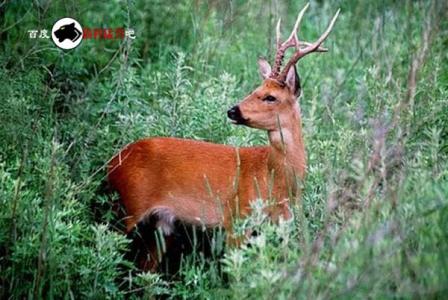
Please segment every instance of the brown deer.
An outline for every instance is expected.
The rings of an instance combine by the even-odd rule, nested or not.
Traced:
[[[210,227],[221,226],[225,227],[229,241],[236,241],[240,239],[232,233],[232,220],[236,217],[244,217],[250,213],[250,203],[256,199],[264,199],[269,202],[266,207],[266,212],[274,222],[281,218],[287,219],[291,217],[290,202],[300,196],[299,181],[303,180],[306,172],[306,157],[302,133],[300,108],[297,99],[301,92],[300,82],[295,65],[301,58],[310,53],[327,51],[322,45],[332,29],[339,12],[334,16],[326,30],[315,43],[309,43],[298,40],[297,30],[308,4],[299,14],[291,34],[285,42],[280,42],[280,19],[276,27],[277,49],[273,69],[265,59],[258,60],[260,72],[263,78],[263,83],[239,103],[226,112],[233,123],[260,129],[267,131],[270,144],[266,146],[237,148],[230,146],[185,139],[159,137],[140,140],[125,147],[109,163],[108,178],[113,188],[117,190],[127,215],[125,221],[128,233],[140,222],[150,217],[156,219],[155,226],[162,230],[169,245],[169,239],[173,232],[173,225],[176,220],[189,224]],[[149,256],[144,268],[155,270],[158,264],[154,242],[149,251]],[[287,48],[295,48],[294,52],[283,69],[282,63]]]

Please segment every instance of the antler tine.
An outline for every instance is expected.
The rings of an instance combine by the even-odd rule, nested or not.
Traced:
[[[281,36],[280,31],[281,22],[281,18],[279,18],[279,19],[276,26],[276,44],[278,49],[280,46],[281,41],[280,40]]]
[[[316,50],[325,40],[328,36],[331,31],[340,12],[340,9],[338,9],[338,10],[334,16],[326,30],[320,37],[316,42],[310,45],[301,51],[305,53],[303,54],[305,55]]]
[[[299,41],[297,35],[297,31],[302,19],[305,12],[308,8],[309,7],[309,3],[307,3],[304,8],[300,11],[297,18],[293,29],[289,37],[285,43],[294,42],[294,43],[297,49],[299,45]]]
[[[297,37],[297,30],[300,24],[302,18],[305,12],[309,6],[308,2],[303,9],[299,13],[293,29],[289,37],[285,42],[281,43],[280,36],[280,31],[281,19],[277,22],[276,31],[276,38],[277,50],[274,63],[270,77],[273,78],[277,77],[279,75],[282,63],[285,53],[287,49],[294,46],[297,49],[299,49],[299,41]]]
[[[328,50],[320,46],[325,40],[328,36],[331,31],[340,12],[340,8],[338,10],[332,19],[329,25],[326,30],[319,38],[316,42],[310,43],[302,42],[306,47],[297,50],[290,59],[278,78],[281,81],[285,80],[285,79],[290,67],[296,64],[299,59],[310,53],[315,52],[324,52]]]
[[[319,46],[316,50],[316,52],[327,52],[328,50],[328,49],[321,46]],[[306,42],[302,42],[304,41],[300,42],[301,47],[303,45],[307,47],[311,45],[312,45],[312,43]]]

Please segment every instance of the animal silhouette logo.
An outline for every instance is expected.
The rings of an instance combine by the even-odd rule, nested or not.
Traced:
[[[52,32],[52,40],[59,48],[67,50],[72,49],[76,47],[80,44],[82,40],[83,32],[82,28],[79,22],[71,18],[64,18],[59,20],[53,25]]]
[[[71,24],[61,26],[58,30],[56,30],[54,34],[58,38],[59,42],[63,42],[66,38],[74,42],[80,38],[81,36],[81,32],[75,27],[75,23],[71,23]]]

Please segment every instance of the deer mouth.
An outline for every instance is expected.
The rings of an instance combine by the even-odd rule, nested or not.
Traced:
[[[240,119],[234,120],[232,119],[230,120],[233,125],[247,125],[249,121],[249,119],[242,118]]]

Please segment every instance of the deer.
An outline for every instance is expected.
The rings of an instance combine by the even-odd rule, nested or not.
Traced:
[[[250,147],[238,147],[195,140],[167,137],[157,137],[142,139],[126,146],[108,163],[108,180],[113,189],[117,191],[126,213],[125,222],[127,233],[131,232],[137,225],[151,217],[155,220],[155,229],[161,230],[169,248],[169,238],[173,235],[175,221],[210,228],[223,227],[227,235],[227,240],[230,245],[238,245],[242,239],[232,232],[234,219],[247,217],[251,211],[251,203],[259,198],[266,202],[265,212],[272,222],[277,222],[281,219],[287,220],[292,217],[291,203],[300,197],[303,182],[306,172],[306,155],[302,130],[301,112],[298,99],[301,94],[301,86],[295,63],[310,53],[329,51],[321,45],[329,35],[339,14],[339,9],[335,14],[324,33],[313,43],[298,40],[297,32],[308,4],[299,13],[292,31],[287,40],[282,43],[280,34],[281,18],[276,24],[276,52],[273,67],[264,57],[258,60],[259,71],[263,80],[259,86],[241,101],[226,112],[231,123],[267,131],[269,145]],[[151,271],[157,270],[160,259],[157,255],[156,243],[151,243],[142,268]],[[286,51],[290,48],[294,48],[294,52],[282,69]]]

